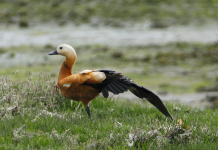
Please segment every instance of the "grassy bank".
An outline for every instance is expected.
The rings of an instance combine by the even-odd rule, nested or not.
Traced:
[[[70,22],[74,22],[75,24],[88,23],[95,26],[102,25],[117,26],[117,27],[138,22],[151,21],[151,27],[159,28],[163,28],[167,27],[171,25],[179,24],[186,25],[192,23],[203,24],[209,20],[217,21],[218,17],[217,18],[218,11],[217,13],[218,2],[214,1],[198,0],[199,1],[191,0],[179,0],[175,1],[153,0],[155,1],[149,0],[144,1],[142,0],[114,0],[104,1],[98,0],[90,1],[86,0],[74,1],[68,0],[64,1],[56,0],[49,1],[37,0],[18,0],[20,1],[12,0],[9,1],[5,0],[0,1],[0,15],[2,23],[17,23],[22,27],[26,27],[30,24],[40,23],[45,22],[55,22],[61,25]]]
[[[176,121],[173,122],[168,119],[155,108],[146,102],[138,104],[132,104],[127,101],[123,103],[118,102],[114,99],[105,99],[100,96],[93,101],[90,106],[91,110],[92,120],[89,120],[85,111],[81,103],[65,99],[54,90],[55,82],[51,80],[48,74],[41,73],[36,77],[29,76],[23,81],[17,80],[11,81],[4,77],[0,79],[1,114],[0,118],[1,122],[0,127],[0,149],[66,149],[70,148],[77,149],[124,149],[139,147],[146,149],[157,149],[158,147],[162,149],[213,149],[217,148],[218,136],[217,125],[218,115],[218,110],[211,110],[207,109],[202,111],[184,106],[172,104],[166,104],[166,105]]]

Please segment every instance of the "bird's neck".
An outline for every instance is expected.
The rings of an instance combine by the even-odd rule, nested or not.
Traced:
[[[59,74],[58,80],[60,81],[61,79],[65,79],[64,78],[69,76],[73,74],[72,69],[73,66],[76,60],[77,59],[74,59],[70,58],[72,59],[67,58],[66,59],[63,63],[60,69]]]

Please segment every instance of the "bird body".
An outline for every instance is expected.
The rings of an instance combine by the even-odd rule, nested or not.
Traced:
[[[90,70],[85,70],[77,74],[73,74],[72,69],[73,66],[76,61],[77,57],[75,50],[69,45],[65,44],[60,44],[54,52],[48,54],[51,55],[62,55],[66,57],[66,59],[63,63],[60,69],[59,73],[58,82],[58,86],[63,96],[70,99],[82,102],[86,109],[88,115],[90,118],[89,102],[93,100],[100,92],[106,99],[109,95],[108,92],[113,92],[111,93],[117,94],[122,93],[129,90],[135,95],[140,98],[145,98],[151,103],[165,115],[173,119],[165,106],[162,102],[159,97],[149,90],[135,83],[130,79],[120,73],[110,70],[100,70],[96,69]]]
[[[87,107],[89,102],[95,98],[100,92],[100,89],[96,89],[84,84],[85,83],[94,83],[96,84],[102,82],[98,80],[96,80],[96,76],[92,75],[92,73],[84,74],[78,73],[80,74],[74,74],[70,75],[67,77],[63,78],[59,78],[58,85],[59,88],[63,96],[64,96],[67,98],[72,99],[78,101],[82,101],[85,107]]]

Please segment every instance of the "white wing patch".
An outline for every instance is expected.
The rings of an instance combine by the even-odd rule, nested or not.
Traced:
[[[63,87],[70,87],[72,85],[70,84],[63,84]]]
[[[83,70],[83,71],[79,73],[83,74],[87,74],[93,71],[91,70]]]
[[[92,74],[96,81],[103,81],[106,77],[104,73],[102,72],[92,72]]]

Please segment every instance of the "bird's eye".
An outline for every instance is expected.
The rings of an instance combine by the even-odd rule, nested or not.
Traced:
[[[61,50],[63,47],[60,47]]]

